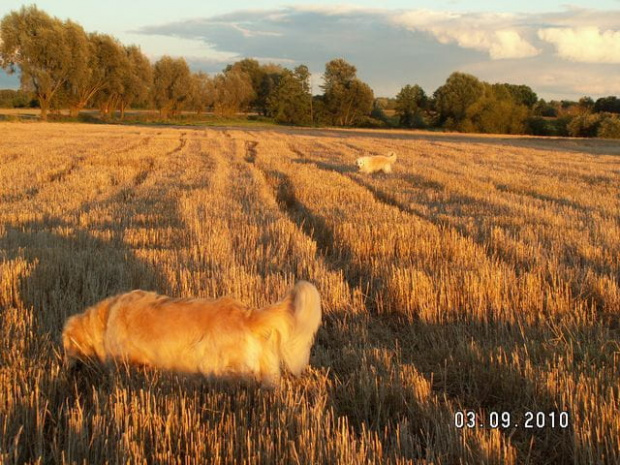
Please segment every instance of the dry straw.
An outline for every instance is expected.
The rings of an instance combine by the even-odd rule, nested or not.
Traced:
[[[616,463],[620,460],[619,365],[620,161],[603,143],[592,142],[586,153],[580,143],[523,139],[375,133],[209,130],[45,124],[30,125],[0,124],[0,462],[5,463],[526,463]],[[234,384],[122,366],[112,373],[93,364],[73,373],[64,368],[58,337],[66,317],[113,293],[141,287],[176,296],[233,296],[257,307],[277,299],[299,278],[315,282],[321,291],[326,315],[311,357],[312,368],[299,380],[285,379],[280,390],[265,392],[252,383]],[[488,417],[491,412],[510,412],[520,428],[458,430],[454,414],[467,408]],[[364,175],[354,170],[356,157],[397,152],[393,175]],[[525,411],[570,412],[570,428],[523,428]]]

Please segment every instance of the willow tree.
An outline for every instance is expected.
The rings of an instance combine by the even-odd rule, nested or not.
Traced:
[[[247,110],[256,95],[253,89],[251,79],[246,72],[234,68],[224,73],[214,77],[214,112],[219,115],[224,116],[233,116],[240,111]]]
[[[101,83],[101,87],[94,97],[94,102],[104,117],[111,115],[118,105],[120,101],[124,88],[124,82],[127,74],[130,70],[129,60],[125,52],[125,48],[117,39],[112,36],[104,34],[92,33],[91,38],[97,54],[96,67],[93,71],[94,78]]]
[[[191,83],[190,94],[186,104],[186,109],[193,111],[198,115],[213,105],[214,95],[214,87],[213,80],[205,72],[200,71],[191,74]]]
[[[127,67],[122,74],[122,87],[118,96],[118,104],[122,119],[124,118],[127,108],[134,103],[146,103],[148,99],[150,91],[153,85],[153,71],[152,66],[149,60],[143,53],[139,47],[134,45],[124,47],[126,59]]]
[[[77,116],[80,110],[87,106],[91,101],[95,101],[105,114],[109,113],[110,107],[114,102],[110,102],[110,94],[116,95],[121,88],[120,81],[127,65],[123,55],[123,47],[113,36],[96,33],[91,33],[87,35],[88,47],[88,54],[86,60],[87,65],[84,71],[79,73],[73,73],[64,84],[64,90],[70,110],[72,116]],[[105,89],[113,89],[109,92],[104,96],[100,95]]]
[[[159,110],[162,117],[167,117],[178,113],[189,99],[191,87],[191,72],[184,58],[173,58],[169,56],[164,56],[155,63],[153,70],[153,82],[152,95],[155,106]]]
[[[19,68],[21,72],[21,85],[23,89],[34,92],[41,106],[41,119],[46,120],[53,100],[71,76],[84,75],[88,64],[88,45],[84,32],[80,26],[70,21],[62,21],[50,16],[33,5],[7,14],[0,23],[0,63],[11,74]]]

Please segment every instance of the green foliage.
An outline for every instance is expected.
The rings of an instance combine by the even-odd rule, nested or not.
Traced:
[[[596,137],[600,126],[603,120],[603,119],[600,115],[587,112],[573,118],[568,125],[568,135],[572,137]]]
[[[620,100],[615,96],[610,96],[606,97],[600,98],[595,102],[593,109],[594,112],[601,112],[616,113],[620,114]]]
[[[435,108],[438,113],[438,123],[449,129],[458,129],[467,116],[467,109],[484,95],[484,85],[474,76],[459,72],[455,72],[447,79],[446,83],[437,89],[434,94]]]
[[[250,104],[256,96],[252,84],[250,77],[247,73],[238,68],[233,68],[222,74],[217,75],[214,79],[214,111],[217,115],[224,116],[233,116],[242,110],[247,110]]]
[[[578,106],[584,111],[592,111],[595,103],[592,98],[588,96],[583,96],[585,97],[580,98],[578,102]]]
[[[189,97],[186,103],[186,109],[194,111],[198,114],[202,113],[209,107],[213,107],[214,87],[213,80],[204,72],[191,73],[191,87]]]
[[[23,90],[31,90],[36,94],[41,106],[41,118],[45,121],[53,99],[71,75],[80,74],[86,65],[84,58],[87,54],[86,42],[81,39],[81,28],[70,21],[63,22],[50,16],[33,5],[10,13],[3,18],[0,24],[0,63],[9,72],[14,72],[18,66],[21,71],[21,82]]]
[[[293,124],[298,125],[309,124],[312,120],[312,98],[309,85],[309,75],[308,68],[302,65],[296,68],[294,72],[287,70],[284,71],[277,87],[268,100],[268,105],[269,111],[277,123]]]
[[[397,94],[395,107],[396,113],[399,119],[399,125],[408,128],[420,128],[425,127],[424,121],[422,115],[428,104],[428,99],[423,89],[417,85],[407,85],[400,90],[401,91]]]
[[[373,107],[370,114],[369,119],[369,123],[374,127],[390,127],[388,126],[396,127],[397,123],[394,119],[389,117],[385,112],[384,107],[387,103],[387,99],[375,99],[373,103]],[[363,121],[357,124],[360,126],[365,126]]]
[[[90,33],[89,40],[91,53],[89,59],[89,73],[80,79],[72,77],[69,82],[72,86],[71,99],[72,113],[76,113],[91,101],[99,108],[103,116],[109,115],[114,109],[124,89],[124,84],[129,72],[131,73],[130,64],[123,45],[115,38],[107,34]]]
[[[502,94],[510,96],[515,103],[519,105],[523,105],[531,109],[535,106],[538,101],[538,96],[528,85],[517,85],[505,83],[499,84],[492,84],[493,89],[498,96]]]
[[[37,103],[32,94],[21,90],[1,89],[0,92],[0,108],[31,108],[36,107]]]
[[[156,107],[160,112],[163,117],[174,115],[180,111],[185,102],[189,97],[189,92],[191,87],[190,70],[184,58],[173,58],[165,56],[155,63],[153,71],[154,82],[153,87],[153,100]]]
[[[610,116],[603,119],[598,129],[597,134],[598,137],[610,139],[620,139],[620,118],[617,116]]]
[[[538,116],[545,117],[558,117],[558,107],[552,102],[547,103],[544,99],[540,99],[533,107],[533,114]]]
[[[153,85],[153,69],[149,60],[142,52],[138,46],[133,45],[131,46],[125,46],[124,50],[127,61],[127,68],[122,77],[122,88],[119,94],[119,105],[121,112],[121,118],[123,118],[126,110],[130,105],[135,104],[143,105],[148,103],[150,91]]]
[[[524,133],[526,127],[525,123],[529,114],[528,109],[525,105],[520,104],[515,101],[512,93],[507,85],[501,84],[490,85],[484,84],[485,90],[484,95],[466,109],[466,118],[460,122],[458,129],[467,132],[495,133],[496,134],[520,134]]]
[[[325,115],[331,124],[342,126],[349,126],[358,123],[364,116],[368,116],[372,108],[374,97],[374,93],[370,87],[356,77],[356,68],[342,59],[334,59],[326,64],[326,68],[323,79]]]
[[[271,64],[260,65],[258,60],[247,58],[226,67],[224,73],[232,71],[240,71],[246,74],[250,81],[253,93],[253,97],[247,105],[248,109],[253,109],[263,115],[269,114],[269,99],[278,86],[283,74],[284,69],[281,65]]]

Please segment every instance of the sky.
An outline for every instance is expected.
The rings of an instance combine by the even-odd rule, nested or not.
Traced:
[[[262,63],[276,63],[291,68],[303,63],[309,67],[315,92],[319,91],[325,64],[333,58],[343,58],[357,67],[357,75],[373,88],[376,96],[394,97],[405,84],[419,84],[430,95],[455,71],[470,73],[485,81],[529,85],[541,98],[578,100],[581,96],[599,97],[620,94],[620,0],[576,0],[569,3],[551,0],[494,1],[436,0],[381,0],[338,3],[327,1],[261,1],[235,0],[220,1],[188,0],[163,1],[151,0],[42,0],[38,1],[0,0],[0,17],[25,5],[34,4],[53,16],[78,22],[87,30],[111,34],[126,44],[137,44],[152,61],[166,55],[185,57],[193,70],[202,70],[211,74],[219,72],[228,64],[246,57],[256,58]],[[18,87],[16,78],[0,72],[0,87]]]

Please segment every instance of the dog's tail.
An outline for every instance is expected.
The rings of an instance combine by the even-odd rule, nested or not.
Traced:
[[[295,375],[299,375],[309,362],[310,352],[313,341],[321,321],[321,313],[320,296],[315,286],[308,282],[304,281],[299,281],[289,294],[286,300],[290,300],[289,307],[293,317],[293,324],[290,332],[288,338],[281,340],[281,350],[282,358],[288,370]]]
[[[276,347],[280,359],[291,373],[298,376],[309,363],[310,352],[313,341],[321,321],[321,313],[320,296],[315,286],[305,281],[299,281],[283,300],[253,313],[251,319],[252,330],[273,343]]]
[[[389,152],[387,156],[390,160],[395,161],[396,161],[397,157],[396,153],[392,151],[393,152]]]

